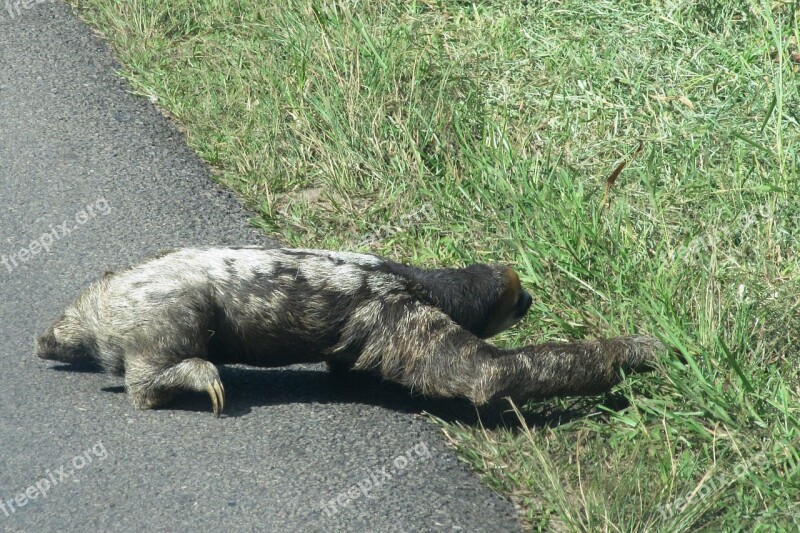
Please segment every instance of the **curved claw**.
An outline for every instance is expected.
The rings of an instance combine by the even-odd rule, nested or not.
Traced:
[[[216,380],[206,388],[211,398],[214,413],[216,417],[219,417],[224,408],[224,388],[222,384],[219,380]]]

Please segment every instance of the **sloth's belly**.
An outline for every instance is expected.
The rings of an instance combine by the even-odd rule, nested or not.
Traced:
[[[217,364],[244,364],[263,367],[275,367],[303,363],[312,363],[326,361],[328,350],[337,343],[340,334],[330,330],[297,332],[264,330],[248,332],[244,335],[233,332],[216,332],[209,338],[208,357],[211,362]]]

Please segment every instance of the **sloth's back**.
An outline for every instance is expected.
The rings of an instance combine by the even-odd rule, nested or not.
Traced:
[[[186,248],[152,259],[100,282],[101,289],[90,295],[94,302],[87,302],[97,313],[98,338],[113,339],[113,344],[125,344],[124,339],[206,337],[209,359],[218,363],[244,363],[262,366],[278,366],[293,362],[315,361],[338,343],[345,324],[354,313],[374,312],[374,304],[381,294],[405,290],[403,280],[385,271],[385,260],[370,255],[302,249]]]

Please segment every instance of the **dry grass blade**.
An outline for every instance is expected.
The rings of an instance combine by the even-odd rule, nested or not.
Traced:
[[[603,197],[601,203],[601,211],[605,209],[607,205],[611,189],[616,182],[619,176],[629,162],[635,159],[643,149],[644,145],[644,141],[640,141],[636,149],[629,158],[625,159],[618,164],[605,180],[605,188]]]

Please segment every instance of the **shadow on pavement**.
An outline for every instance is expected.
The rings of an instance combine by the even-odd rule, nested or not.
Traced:
[[[410,414],[427,413],[445,421],[485,427],[489,429],[506,428],[519,430],[522,426],[519,417],[506,402],[477,408],[466,400],[427,398],[413,394],[403,386],[382,380],[367,373],[328,373],[322,365],[317,369],[304,367],[258,368],[235,366],[221,367],[221,376],[226,389],[226,403],[224,417],[239,417],[250,413],[254,407],[298,403],[346,403],[372,405]],[[578,398],[565,409],[557,409],[547,405],[536,411],[521,411],[527,427],[557,426],[598,412],[599,404],[612,411],[620,411],[630,404],[623,394],[609,394],[602,398]],[[211,413],[209,399],[205,393],[186,392],[175,397],[164,409]],[[79,365],[60,364],[51,368],[59,372],[70,371],[84,373],[103,372],[99,366],[87,363]],[[123,386],[109,386],[101,390],[111,393],[125,393]]]

